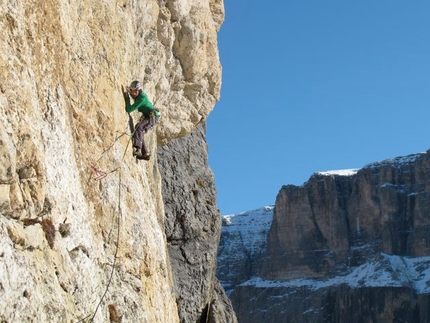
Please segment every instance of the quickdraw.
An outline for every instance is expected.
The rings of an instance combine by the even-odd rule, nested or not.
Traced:
[[[97,168],[93,166],[92,169],[95,174],[94,180],[98,181],[104,178],[108,175],[108,173]]]

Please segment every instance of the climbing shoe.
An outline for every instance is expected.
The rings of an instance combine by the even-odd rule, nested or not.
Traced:
[[[136,155],[135,157],[140,160],[148,160],[146,161],[150,160],[150,154],[147,153],[143,155],[141,154]]]

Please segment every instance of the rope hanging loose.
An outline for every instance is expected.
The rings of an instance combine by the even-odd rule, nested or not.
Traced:
[[[118,226],[117,235],[116,246],[114,256],[111,273],[110,274],[105,290],[100,300],[97,305],[95,310],[94,313],[89,321],[89,322],[93,322],[95,316],[105,297],[111,284],[115,270],[115,269],[119,247],[120,239],[120,227],[122,214],[121,201],[121,171],[119,171],[119,176],[118,197],[118,209],[117,228]]]
[[[112,282],[116,264],[117,263],[118,253],[120,241],[120,228],[122,215],[121,198],[121,192],[122,174],[121,167],[118,167],[110,171],[106,172],[95,166],[90,166],[93,172],[90,177],[90,179],[94,173],[94,180],[99,181],[105,178],[110,174],[118,170],[118,206],[117,229],[117,237],[116,244],[111,272],[105,289],[93,313],[88,315],[82,319],[77,322],[85,322],[92,323],[101,305],[107,294],[109,288]],[[132,119],[129,114],[129,124],[130,130],[133,130],[129,139],[126,146],[125,150],[121,159],[121,163],[123,162],[131,140],[134,130],[130,126],[132,123]],[[102,156],[96,161],[96,164],[102,159],[104,154],[110,150],[118,140],[126,134],[126,131],[119,136],[115,139],[114,143],[102,152]]]

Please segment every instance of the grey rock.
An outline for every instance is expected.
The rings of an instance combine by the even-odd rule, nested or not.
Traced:
[[[217,261],[216,257],[220,235],[221,222],[216,203],[216,192],[213,174],[207,163],[207,144],[205,138],[205,124],[201,124],[188,136],[174,140],[167,145],[158,149],[158,159],[160,172],[162,176],[162,189],[165,208],[165,229],[173,276],[175,293],[181,322],[237,322],[230,303],[223,290],[219,287],[215,274]]]
[[[307,288],[286,287],[282,288],[256,288],[252,286],[239,287],[231,296],[240,322],[252,323],[269,322],[286,322],[317,323],[342,322],[355,323],[372,322],[376,323],[397,322],[419,323],[430,322],[430,298],[426,295],[417,295],[410,289],[406,287],[374,287],[352,288],[347,285],[341,285],[337,287],[330,287],[315,291]]]

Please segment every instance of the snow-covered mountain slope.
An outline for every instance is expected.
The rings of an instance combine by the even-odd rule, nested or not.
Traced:
[[[221,236],[218,254],[218,261],[217,276],[227,292],[230,292],[234,285],[244,282],[254,275],[258,274],[259,262],[266,249],[266,244],[267,234],[270,228],[273,217],[273,206],[267,206],[262,208],[246,212],[235,214],[226,215],[222,217],[222,227]]]

